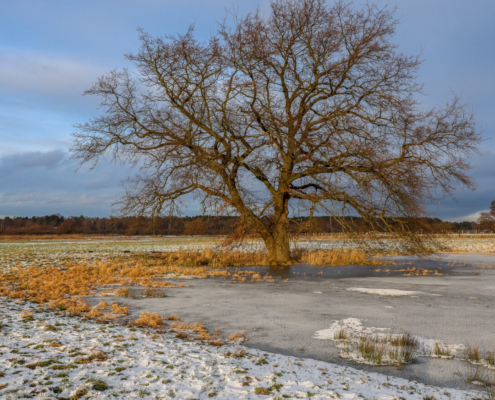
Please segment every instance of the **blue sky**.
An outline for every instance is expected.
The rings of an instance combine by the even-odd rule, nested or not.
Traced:
[[[130,66],[122,55],[137,50],[139,44],[136,29],[140,27],[156,36],[184,32],[191,23],[195,24],[197,35],[205,37],[215,31],[217,21],[224,16],[226,8],[235,7],[242,13],[268,8],[268,1],[210,0],[83,0],[3,0],[0,24],[0,215],[29,216],[51,214],[105,216],[111,212],[111,203],[122,193],[120,182],[134,172],[128,167],[116,166],[105,160],[91,172],[84,167],[76,173],[77,164],[68,158],[73,125],[84,121],[98,113],[96,99],[80,96],[96,78],[108,70]],[[457,202],[447,199],[430,211],[444,220],[459,220],[485,209],[495,197],[495,98],[493,92],[495,85],[495,4],[494,0],[379,0],[380,5],[397,6],[401,21],[395,40],[403,52],[416,54],[421,52],[424,61],[418,79],[425,84],[423,103],[429,107],[443,104],[454,92],[462,95],[463,101],[474,109],[485,139],[481,147],[482,155],[472,158],[474,168],[471,173],[478,183],[476,192],[458,190],[456,194]],[[189,198],[186,214],[196,214],[200,208]]]

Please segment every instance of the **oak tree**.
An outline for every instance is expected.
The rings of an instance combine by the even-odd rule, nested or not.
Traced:
[[[96,163],[101,156],[110,155],[117,161],[136,163],[141,173],[127,182],[126,193],[119,204],[126,214],[157,214],[176,211],[182,197],[193,192],[208,210],[223,213],[234,212],[241,217],[242,225],[258,233],[265,243],[272,263],[285,264],[291,261],[288,230],[290,215],[305,212],[310,216],[328,213],[338,219],[346,214],[360,216],[372,231],[377,224],[399,235],[407,235],[411,228],[406,222],[425,214],[428,203],[453,192],[457,186],[474,187],[466,172],[470,168],[466,158],[474,151],[480,138],[472,115],[456,96],[441,108],[427,109],[418,101],[423,90],[416,77],[421,62],[417,56],[402,54],[392,40],[397,23],[395,11],[369,4],[359,8],[343,1],[328,3],[323,0],[274,0],[267,14],[260,11],[245,16],[231,15],[219,24],[217,32],[205,41],[198,40],[192,27],[185,34],[158,38],[140,31],[141,47],[137,53],[125,56],[136,65],[134,70],[112,71],[100,78],[86,93],[101,97],[102,114],[79,126],[75,135],[74,155],[83,161]]]

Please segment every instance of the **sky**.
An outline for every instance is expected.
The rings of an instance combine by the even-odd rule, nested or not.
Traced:
[[[0,15],[0,215],[27,216],[50,214],[100,216],[110,215],[111,205],[122,194],[121,181],[136,173],[128,166],[117,166],[105,159],[93,170],[78,165],[70,156],[74,126],[98,114],[97,99],[81,95],[99,76],[115,68],[132,67],[123,55],[137,50],[139,46],[137,27],[155,36],[183,33],[194,23],[197,36],[205,38],[215,31],[218,21],[225,15],[226,9],[234,7],[242,14],[260,9],[268,11],[269,1],[243,0],[90,0],[78,1],[56,0],[0,0],[2,11]],[[473,109],[484,139],[479,154],[472,157],[471,175],[478,183],[476,191],[457,190],[454,199],[445,199],[429,209],[433,215],[445,220],[456,221],[476,218],[478,212],[488,209],[489,203],[495,199],[495,100],[493,93],[495,86],[495,2],[491,0],[377,0],[380,6],[397,7],[401,21],[394,39],[403,53],[420,54],[424,61],[417,80],[423,82],[426,95],[420,99],[426,107],[442,106],[454,93],[462,95],[462,101]],[[200,206],[187,197],[185,214],[195,215],[200,213]],[[356,6],[366,1],[356,0]]]

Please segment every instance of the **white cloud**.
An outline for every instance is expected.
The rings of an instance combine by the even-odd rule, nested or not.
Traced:
[[[471,214],[460,217],[457,217],[452,219],[452,222],[474,221],[476,221],[479,217],[482,212],[487,212],[490,210],[484,210]]]

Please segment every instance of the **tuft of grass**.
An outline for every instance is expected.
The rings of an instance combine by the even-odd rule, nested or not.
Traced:
[[[495,350],[491,351],[493,352],[487,352],[484,357],[484,361],[489,365],[493,367],[495,366]]]
[[[480,346],[468,344],[468,348],[466,354],[466,358],[468,361],[475,362],[479,363],[481,361],[481,357],[479,347]]]
[[[95,361],[104,361],[108,360],[108,357],[106,353],[100,350],[95,350],[97,351],[92,351],[91,355],[89,356],[90,360]]]
[[[163,317],[156,313],[152,313],[147,311],[141,313],[138,319],[134,321],[129,321],[129,325],[133,326],[142,327],[146,327],[156,329],[162,327],[164,323]]]
[[[276,390],[275,391],[279,392],[280,390],[283,386],[283,384],[277,383],[273,384],[268,388],[268,390],[272,391]]]
[[[115,289],[114,294],[120,297],[137,299],[138,298],[136,294],[128,288],[120,288],[116,290]]]
[[[486,385],[490,380],[490,373],[489,369],[484,366],[480,365],[473,365],[468,362],[467,365],[467,378],[470,383],[481,385]]]
[[[434,353],[436,356],[443,357],[450,357],[452,353],[451,352],[450,348],[446,345],[445,345],[440,342],[436,342],[435,344]]]
[[[238,342],[242,342],[247,340],[247,331],[243,330],[239,333],[235,332],[230,335],[229,336],[227,339],[229,341]]]
[[[21,317],[24,323],[25,322],[29,322],[34,320],[34,317],[32,311],[28,310],[23,310],[21,313]]]
[[[348,336],[345,328],[341,328],[340,330],[334,333],[334,340],[347,340],[348,338]]]
[[[49,331],[54,332],[58,331],[58,327],[57,329],[54,325],[48,324],[49,325],[45,325],[44,328],[45,331]]]
[[[365,360],[374,364],[381,364],[383,357],[385,354],[385,345],[375,338],[371,336],[363,335],[360,338],[357,348],[360,354]]]
[[[112,303],[111,308],[113,313],[116,314],[122,315],[126,315],[129,313],[130,307],[128,306],[121,306],[117,303]]]
[[[84,315],[85,317],[90,319],[94,318],[96,319],[101,317],[102,315],[97,307],[93,307],[89,312]]]
[[[405,363],[410,363],[416,358],[419,347],[419,342],[415,337],[406,333],[401,334],[390,334],[386,335],[380,334],[361,334],[357,342],[353,340],[341,339],[342,343],[343,353],[347,359],[351,354],[352,358],[357,353],[357,361],[364,361],[376,365],[394,365],[399,368]],[[347,336],[344,332],[340,331],[335,333],[335,341]]]
[[[369,259],[369,256],[366,252],[355,249],[334,249],[332,250],[306,251],[302,251],[297,254],[295,254],[298,261],[312,265],[327,266],[356,265],[383,265],[382,261]]]
[[[181,332],[183,331],[177,333],[176,338],[186,340],[190,339],[189,338],[189,334],[185,332]]]
[[[93,380],[91,388],[94,390],[99,391],[104,391],[108,389],[109,387],[109,385],[104,381],[100,379]]]
[[[159,260],[163,263],[184,267],[205,267],[220,268],[242,266],[246,266],[267,265],[268,259],[266,252],[252,252],[230,251],[226,250],[222,251],[216,251],[210,248],[200,251],[189,251],[167,252],[161,253],[155,256]]]
[[[161,298],[167,297],[166,296],[166,290],[154,289],[147,288],[149,289],[145,289],[144,293],[144,297]]]
[[[387,340],[392,346],[399,347],[409,348],[413,349],[417,349],[419,346],[419,344],[416,338],[411,335],[407,333],[404,333],[400,335],[392,335],[387,338]]]
[[[94,307],[96,308],[104,310],[105,309],[109,306],[108,305],[105,301],[101,301]]]
[[[485,386],[486,394],[486,400],[495,400],[495,382],[491,382],[490,384],[486,384]]]
[[[271,391],[269,389],[261,387],[256,387],[254,390],[256,394],[261,395],[270,395],[271,393]]]

